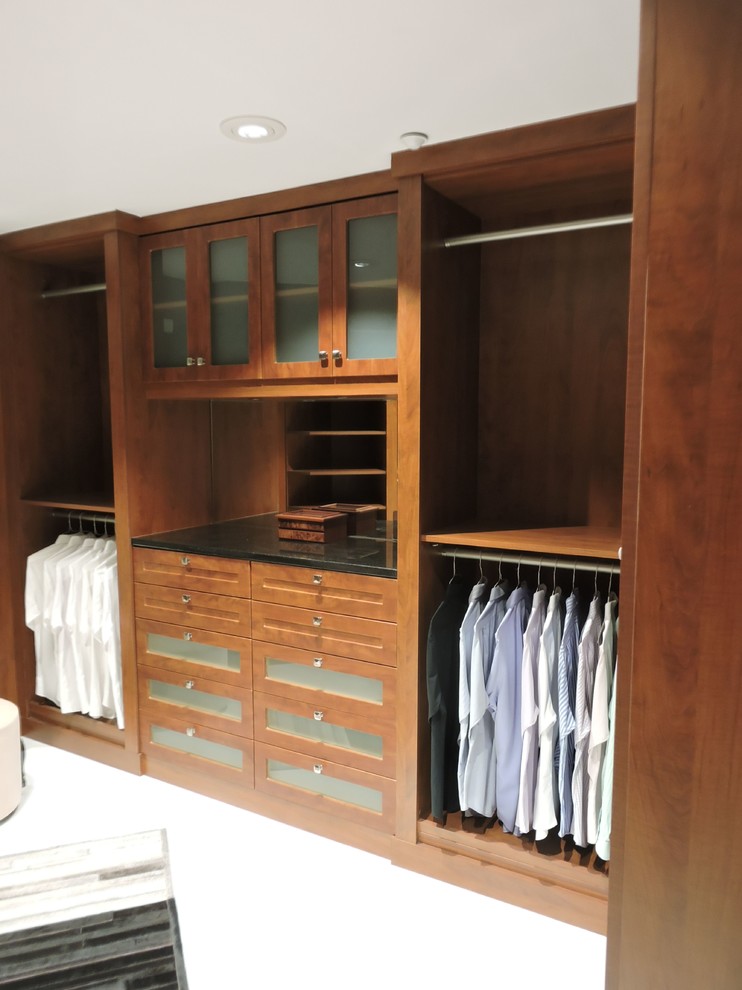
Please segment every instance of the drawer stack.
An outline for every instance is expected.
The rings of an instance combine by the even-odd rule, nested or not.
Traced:
[[[254,562],[252,566],[252,600],[253,676],[255,711],[255,785],[258,790],[384,830],[393,830],[396,744],[395,719],[396,649],[396,581],[384,578]]]
[[[134,563],[141,748],[149,759],[180,765],[192,772],[215,777],[243,786],[253,787],[253,709],[250,628],[250,563],[246,561],[135,547]]]

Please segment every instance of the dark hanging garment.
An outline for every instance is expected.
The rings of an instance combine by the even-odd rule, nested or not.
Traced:
[[[431,744],[431,807],[433,819],[444,825],[447,813],[460,811],[457,773],[458,763],[459,703],[459,630],[468,606],[471,584],[455,574],[447,588],[444,599],[432,617],[428,631],[426,666]]]

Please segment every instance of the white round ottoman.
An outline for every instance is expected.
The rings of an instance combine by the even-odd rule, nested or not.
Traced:
[[[22,782],[19,711],[16,705],[9,701],[0,698],[0,820],[4,819],[16,809],[21,800]]]

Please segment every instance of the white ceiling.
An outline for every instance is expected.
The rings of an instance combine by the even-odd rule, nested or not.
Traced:
[[[424,130],[432,143],[635,101],[640,0],[377,0],[359,4],[348,0],[47,0],[0,0],[0,232],[117,209],[142,215],[388,168],[403,131]],[[289,129],[278,142],[251,146],[226,139],[219,130],[219,121],[242,113],[278,117]]]

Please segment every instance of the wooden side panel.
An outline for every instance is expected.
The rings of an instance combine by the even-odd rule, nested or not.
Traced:
[[[279,401],[212,401],[213,497],[213,518],[219,521],[281,510],[285,482],[283,409]]]
[[[654,47],[655,86],[645,97],[654,104],[653,130],[645,128],[639,136],[638,155],[643,168],[651,160],[651,180],[636,542],[633,623],[626,646],[619,646],[619,666],[630,664],[630,709],[622,725],[629,738],[620,748],[631,756],[616,790],[616,803],[625,803],[624,831],[611,872],[621,875],[621,900],[610,907],[609,987],[636,990],[659,987],[732,989],[742,985],[742,943],[738,935],[742,907],[742,853],[734,835],[742,813],[742,722],[740,718],[742,618],[737,592],[742,574],[742,389],[742,350],[739,326],[742,313],[742,132],[738,122],[742,99],[742,8],[733,0],[709,4],[696,0],[646,2],[645,14],[656,16],[656,38],[647,32],[642,43]]]
[[[620,521],[630,241],[629,227],[619,227],[497,243],[482,249],[482,323],[479,392],[479,444],[478,517],[503,528],[585,525],[618,527]]]

